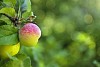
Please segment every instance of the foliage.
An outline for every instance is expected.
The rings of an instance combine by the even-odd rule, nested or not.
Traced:
[[[17,56],[11,59],[2,65],[2,67],[31,67],[31,66],[30,62],[31,64],[30,58],[23,54],[18,54]]]
[[[8,49],[10,44],[11,46],[17,44],[19,41],[19,33],[18,33],[21,26],[23,22],[24,21],[20,19],[23,19],[21,18],[25,16],[24,20],[26,23],[26,18],[27,20],[30,16],[34,16],[31,14],[27,14],[27,12],[32,13],[31,10],[31,4],[30,0],[2,0],[4,1],[0,1],[0,45],[2,49],[2,46],[6,46],[8,45],[8,47],[7,47]],[[0,67],[31,67],[31,61],[29,57],[27,55],[20,53],[21,54],[17,54],[17,55],[13,57],[9,55],[11,54],[7,54],[8,56],[10,58],[1,58],[0,56]],[[6,47],[3,52],[7,52],[6,49]],[[12,47],[11,51],[13,50],[14,53],[14,49]],[[4,53],[5,54],[6,56],[6,53]],[[24,12],[24,16],[23,14]],[[31,19],[32,21],[32,18]]]
[[[32,13],[31,10],[35,12],[33,13],[38,17],[33,21],[35,21],[37,25],[39,25],[42,31],[42,37],[41,37],[37,46],[33,48],[30,48],[23,46],[19,53],[21,53],[21,56],[22,59],[20,59],[15,56],[13,58],[17,58],[17,60],[15,59],[13,61],[11,57],[9,60],[10,61],[5,64],[9,66],[7,67],[12,67],[8,65],[12,64],[11,65],[13,66],[14,63],[16,66],[23,62],[22,67],[25,66],[29,65],[28,67],[30,66],[30,60],[31,58],[31,63],[32,67],[100,67],[100,52],[99,54],[100,48],[100,44],[99,46],[100,40],[100,34],[99,30],[100,32],[99,26],[100,28],[100,22],[99,24],[100,18],[99,14],[100,12],[100,0],[31,0],[32,3],[31,3],[32,9],[30,9],[30,4],[26,4],[27,3],[30,3],[30,1],[26,0],[17,0],[17,4],[15,4],[16,2],[16,0],[3,0],[6,2],[0,2],[0,8],[1,10],[5,8],[6,8],[9,10],[8,8],[12,9],[11,11],[13,11],[10,16],[16,16],[16,12],[17,13],[19,14],[18,16],[20,17],[20,11],[23,12],[22,17],[27,19],[31,14]],[[1,16],[0,21],[0,25],[10,24],[11,26],[11,21],[9,21],[9,19],[3,16]],[[6,32],[8,33],[1,34],[1,30],[0,32],[0,36],[7,35],[8,35],[11,33],[17,33],[16,31],[12,31],[12,29],[9,29],[11,30]],[[25,58],[22,54],[23,53],[27,54]],[[12,44],[17,43],[17,39],[15,43],[14,41]],[[23,59],[23,56],[26,61],[22,60]],[[19,1],[22,4],[18,4]],[[1,13],[6,11],[0,11]],[[15,12],[14,13],[13,7],[15,10]],[[26,58],[28,54],[28,59]],[[26,7],[23,8],[24,5]],[[21,8],[18,7],[22,6]],[[20,9],[22,10],[18,11]],[[0,43],[2,41],[1,39]],[[7,61],[6,59],[5,63]],[[12,28],[15,29],[17,28]],[[5,32],[4,29],[3,31]],[[16,55],[19,56],[20,56],[20,55]],[[20,63],[15,63],[18,62]],[[26,64],[28,65],[23,65]],[[29,62],[27,62],[28,60]],[[29,58],[30,56],[30,59]]]

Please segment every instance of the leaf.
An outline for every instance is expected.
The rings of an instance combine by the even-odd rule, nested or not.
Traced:
[[[6,8],[2,8],[0,11],[0,13],[3,13],[13,17],[15,16],[15,12],[14,8],[5,7]]]
[[[19,10],[20,8],[21,10],[21,7],[24,2],[24,0],[15,0],[17,1],[15,6],[15,10],[18,14]],[[21,12],[21,11],[20,10],[20,12]]]
[[[21,7],[23,13],[25,11],[30,12],[31,10],[31,4],[30,0],[25,0]]]
[[[22,14],[22,18],[29,18],[27,17],[31,16],[31,12],[25,12]]]
[[[14,7],[16,3],[16,0],[3,0],[3,1],[7,6]]]
[[[19,9],[19,7],[22,13],[26,11],[29,12],[31,11],[31,4],[30,0],[17,0],[17,2],[15,8],[15,9],[18,14]]]
[[[0,45],[10,45],[18,43],[18,37],[17,33],[7,36],[3,37],[0,37]]]
[[[2,25],[4,26],[0,26],[0,45],[12,45],[18,43],[18,32],[17,34],[18,30],[18,29],[9,25]]]
[[[4,25],[8,25],[7,24],[5,21],[1,20],[0,21],[0,26]]]
[[[14,58],[18,58],[16,59],[11,60],[13,59],[11,59],[0,67],[33,67],[31,65],[31,61],[29,57],[23,54],[19,54]]]
[[[25,12],[22,14],[22,18],[24,18],[24,21],[21,22],[24,23],[31,20],[31,21],[35,21],[33,20],[37,17],[32,13],[34,12]]]
[[[31,67],[31,61],[29,57],[27,55],[23,54],[19,54],[16,56],[20,61],[21,59],[22,67]]]
[[[15,27],[10,25],[2,25],[4,26],[0,26],[0,29],[4,30],[11,31],[14,33],[15,33],[19,30]]]
[[[6,4],[0,1],[0,9],[6,6]]]
[[[2,15],[0,18],[0,22],[3,22],[7,24],[12,24],[11,20],[9,18]],[[1,25],[0,24],[0,26],[1,26]]]

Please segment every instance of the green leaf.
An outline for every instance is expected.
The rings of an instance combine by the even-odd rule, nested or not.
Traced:
[[[31,10],[31,1],[29,0],[25,0],[21,7],[23,13],[25,11],[30,12]]]
[[[1,21],[6,23],[7,24],[12,24],[11,20],[7,17],[6,18],[3,14],[0,18],[0,23]],[[1,26],[1,25],[0,24],[0,26]]]
[[[21,59],[22,67],[31,67],[31,61],[29,57],[27,55],[23,54],[19,54],[16,56],[20,61]]]
[[[18,34],[16,33],[8,36],[2,37],[0,37],[0,45],[10,45],[18,43]]]
[[[18,12],[21,7],[21,6],[24,2],[24,0],[15,0],[17,1],[15,6],[15,10],[18,14]]]
[[[11,59],[7,62],[0,67],[33,67],[31,65],[31,61],[29,57],[25,55],[21,54],[18,54],[15,58],[17,59]]]
[[[12,45],[18,43],[18,32],[17,34],[18,30],[18,29],[9,25],[2,25],[4,26],[0,26],[0,45]]]
[[[3,1],[7,6],[14,7],[16,3],[16,0],[3,0]]]
[[[3,25],[7,25],[7,23],[5,21],[1,20],[0,21],[0,26]]]
[[[5,7],[6,5],[6,4],[0,1],[0,9]]]
[[[15,8],[16,12],[18,13],[20,7],[20,10],[22,13],[26,11],[29,12],[31,11],[31,1],[29,0],[17,0],[17,2]]]
[[[0,29],[8,31],[13,31],[11,32],[15,33],[19,30],[15,27],[10,25],[2,25],[4,26],[0,26]]]
[[[7,7],[3,8],[0,10],[0,13],[3,13],[13,17],[15,16],[15,12],[14,8],[10,8]]]
[[[31,16],[31,12],[25,12],[22,14],[22,18],[29,18],[27,17]]]

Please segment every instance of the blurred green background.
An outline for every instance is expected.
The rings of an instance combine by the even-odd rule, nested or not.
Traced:
[[[40,38],[37,46],[33,48],[25,48],[25,50],[24,50],[31,58],[33,67],[100,67],[99,60],[100,62],[100,52],[99,54],[100,48],[100,27],[100,0],[31,0],[32,2],[32,10],[37,17],[35,20],[35,21],[40,28],[41,28],[42,34],[41,38]]]

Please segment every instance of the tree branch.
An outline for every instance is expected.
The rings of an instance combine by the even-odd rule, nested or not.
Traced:
[[[10,16],[6,14],[2,13],[0,13],[10,19],[14,26],[17,26],[18,20],[18,18],[13,18]]]

